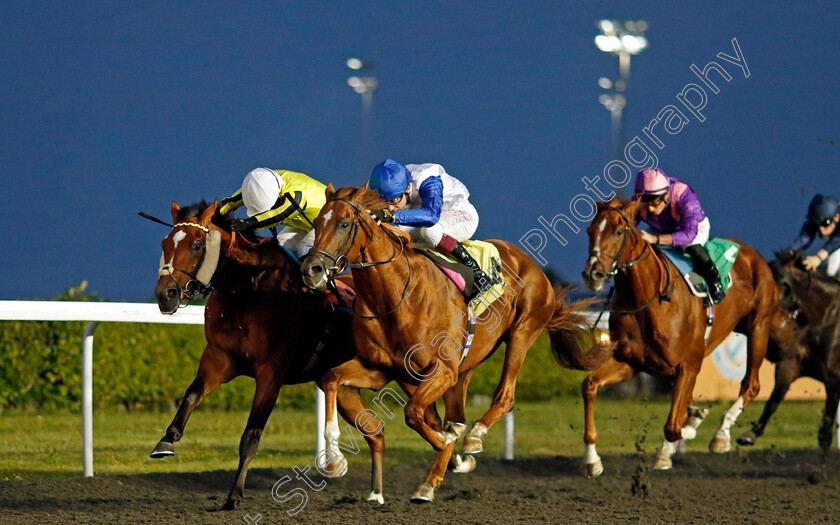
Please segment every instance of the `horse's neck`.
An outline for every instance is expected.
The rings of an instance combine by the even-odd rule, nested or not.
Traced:
[[[795,275],[792,273],[795,283],[797,296],[801,299],[799,301],[799,306],[803,311],[807,318],[815,322],[821,320],[827,315],[836,314],[837,309],[840,304],[840,287],[835,286],[831,283],[825,282],[803,271],[798,271]]]
[[[294,283],[301,274],[286,254],[277,249],[237,238],[232,247],[227,243],[221,256],[220,269],[224,274],[224,278],[232,282],[240,282],[247,281],[250,287],[260,282],[253,279],[261,279],[265,280],[269,277],[279,277],[285,282]],[[268,285],[274,286],[278,284],[272,280]],[[276,270],[277,276],[268,275]]]
[[[623,301],[634,306],[640,306],[646,303],[660,292],[666,292],[659,287],[669,286],[665,265],[669,264],[668,259],[661,260],[651,246],[647,246],[644,242],[640,241],[628,250],[628,258],[626,262],[637,260],[647,254],[647,258],[628,268],[620,270],[616,277],[617,292],[625,291],[622,295]]]
[[[375,315],[396,307],[403,299],[403,294],[406,290],[410,273],[414,271],[409,267],[411,256],[407,253],[400,253],[403,249],[400,245],[382,232],[371,240],[366,247],[360,262],[366,263],[392,260],[386,263],[364,268],[352,270],[354,279],[357,301],[371,310],[370,315]],[[410,252],[409,247],[404,247],[405,252]]]

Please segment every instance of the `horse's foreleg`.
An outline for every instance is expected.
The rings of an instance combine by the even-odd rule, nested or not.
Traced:
[[[437,453],[435,460],[424,483],[416,490],[411,499],[414,502],[431,502],[434,498],[434,492],[443,481],[447,467],[457,473],[466,473],[475,469],[476,461],[470,456],[453,455],[457,440],[457,438]],[[446,408],[445,419],[443,426],[443,432],[460,437],[466,429],[464,410],[468,385],[474,371],[472,368],[460,375],[458,381],[454,387],[444,393],[443,397]],[[431,404],[427,408],[424,419],[428,425],[432,416],[439,421],[435,405]]]
[[[325,394],[326,415],[324,434],[327,445],[325,462],[326,462],[322,472],[330,477],[340,477],[347,473],[347,462],[339,447],[340,431],[337,416],[337,403],[339,386],[355,388],[365,388],[378,391],[388,383],[388,379],[383,372],[367,369],[357,357],[328,371],[321,380],[321,386]],[[369,427],[365,425],[365,430]]]
[[[237,376],[235,365],[230,355],[212,346],[207,346],[203,352],[196,377],[187,389],[184,395],[174,418],[168,427],[165,435],[158,443],[150,454],[150,458],[162,458],[175,454],[174,443],[181,439],[187,422],[192,412],[206,396],[215,390],[222,384],[227,382]]]
[[[585,477],[590,478],[598,476],[603,472],[603,466],[596,450],[597,433],[594,420],[594,403],[597,395],[598,387],[626,381],[635,376],[636,372],[630,365],[611,358],[591,374],[585,378],[581,385],[581,390],[584,403],[585,428],[584,439],[586,450],[581,466],[581,470]]]
[[[691,439],[695,436],[693,427],[683,428],[687,418],[687,409],[692,399],[694,387],[699,370],[699,366],[688,366],[684,365],[679,366],[672,396],[672,403],[670,412],[664,428],[665,439],[655,461],[654,468],[660,470],[666,470],[672,468],[672,462],[671,458],[676,450],[677,443],[681,438]]]
[[[825,382],[826,388],[826,400],[822,419],[818,434],[818,439],[819,445],[823,451],[827,453],[831,444],[836,422],[835,419],[840,398],[840,382],[835,378],[831,378]]]
[[[384,504],[382,470],[382,464],[385,447],[384,430],[384,424],[373,411],[369,410],[361,396],[358,388],[339,386],[337,393],[337,407],[339,412],[345,420],[352,423],[363,435],[370,449],[371,455],[371,491],[367,500]]]
[[[753,313],[754,319],[749,321],[747,337],[747,363],[745,376],[742,380],[738,399],[723,415],[718,429],[709,446],[710,451],[714,453],[725,453],[731,449],[731,439],[730,430],[745,407],[749,405],[758,393],[760,386],[758,375],[760,367],[765,357],[769,338],[771,316],[759,317],[759,313]]]
[[[763,435],[766,425],[773,415],[784,398],[792,382],[800,376],[801,366],[800,362],[795,359],[783,359],[777,363],[775,371],[775,381],[774,388],[769,398],[765,404],[761,415],[758,421],[754,423],[751,430],[746,432],[737,438],[737,443],[741,445],[753,445],[759,437]]]
[[[240,460],[234,484],[223,506],[225,510],[233,510],[244,496],[244,486],[249,466],[257,451],[260,439],[266,423],[275,405],[282,382],[273,365],[265,364],[255,368],[255,375],[256,389],[248,421],[240,440],[239,451]]]
[[[442,431],[437,430],[428,425],[425,419],[425,412],[428,406],[440,398],[443,394],[457,383],[458,378],[457,371],[445,365],[440,367],[435,376],[428,380],[421,382],[405,406],[404,411],[406,424],[417,432],[437,451],[441,451],[449,444],[458,439],[460,435],[453,429],[446,429],[446,422]]]
[[[479,420],[475,422],[464,440],[463,453],[468,454],[477,454],[483,451],[483,439],[490,427],[509,411],[513,409],[516,380],[528,350],[542,331],[529,326],[516,326],[511,329],[506,345],[503,368],[499,384],[496,388],[490,408]]]

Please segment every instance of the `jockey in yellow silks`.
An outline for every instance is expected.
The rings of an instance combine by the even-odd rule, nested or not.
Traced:
[[[249,219],[234,219],[232,229],[236,231],[265,229],[277,226],[285,226],[276,236],[279,244],[289,249],[299,258],[306,254],[314,244],[314,227],[312,223],[325,203],[325,185],[305,174],[284,170],[273,170],[265,168],[257,168],[247,174],[243,181],[241,189],[220,203],[219,213],[223,215],[244,205]]]
[[[374,168],[370,178],[370,188],[378,191],[380,196],[387,203],[388,208],[370,211],[380,222],[391,222],[410,234],[413,241],[433,247],[443,254],[450,256],[473,270],[477,291],[493,283],[460,242],[470,239],[477,229],[479,219],[477,211],[469,201],[469,192],[463,183],[447,173],[441,165],[429,163],[404,165],[393,159],[387,159]]]

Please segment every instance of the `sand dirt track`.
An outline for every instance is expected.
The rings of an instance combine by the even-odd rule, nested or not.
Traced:
[[[560,456],[507,462],[480,457],[478,470],[465,476],[449,473],[433,504],[419,505],[409,503],[409,495],[422,480],[427,466],[418,464],[385,467],[386,505],[374,507],[365,501],[368,490],[367,468],[353,467],[345,478],[329,481],[322,492],[308,490],[309,502],[294,518],[285,514],[294,502],[280,504],[271,499],[271,486],[284,475],[293,475],[290,469],[253,469],[249,474],[246,499],[237,511],[211,512],[223,501],[233,477],[232,470],[190,474],[158,474],[2,482],[0,486],[0,523],[134,523],[245,524],[244,515],[262,515],[259,525],[282,523],[354,524],[519,523],[719,523],[837,523],[840,519],[840,455],[836,451],[826,456],[814,450],[735,452],[722,456],[700,453],[677,455],[674,471],[647,471],[650,461],[637,456],[604,456],[605,474],[596,480],[586,480],[578,473],[578,458]],[[304,485],[296,480],[284,485],[284,490]]]

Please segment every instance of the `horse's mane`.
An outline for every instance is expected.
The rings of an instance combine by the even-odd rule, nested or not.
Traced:
[[[783,272],[787,273],[785,266],[792,263],[794,268],[803,272],[808,272],[802,265],[802,261],[804,256],[805,250],[798,250],[793,252],[786,250],[774,251],[775,258],[770,264],[771,270]],[[815,281],[833,285],[840,285],[836,278],[827,275],[817,271],[810,272],[810,278]]]
[[[191,204],[181,207],[177,214],[177,222],[184,221],[195,218],[202,214],[212,203],[208,203],[206,198]],[[218,227],[226,231],[231,231],[233,220],[234,210],[232,210],[223,215],[217,212],[212,217],[211,222]],[[239,231],[238,234],[242,235],[252,242],[258,242],[259,238],[253,231]]]
[[[377,209],[386,208],[387,204],[379,195],[378,191],[350,186],[345,186],[335,191],[330,200],[342,199],[351,200],[358,203],[366,209]]]

